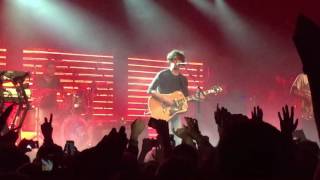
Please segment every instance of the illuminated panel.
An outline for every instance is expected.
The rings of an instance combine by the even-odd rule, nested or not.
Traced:
[[[3,71],[6,67],[6,49],[1,49],[0,47],[0,71],[2,69]]]
[[[33,78],[30,78],[31,88],[35,95],[37,90],[33,88],[33,81],[35,75],[43,74],[46,63],[50,60],[55,62],[56,68],[56,74],[59,78],[60,82],[63,87],[63,91],[61,94],[57,94],[59,106],[63,109],[65,105],[72,104],[70,98],[71,99],[80,92],[87,94],[86,100],[81,99],[83,103],[87,107],[91,107],[86,111],[92,118],[93,122],[106,122],[114,121],[113,104],[113,70],[114,66],[113,61],[113,56],[90,54],[73,53],[52,51],[40,50],[23,50],[23,64],[24,70],[31,72]]]
[[[148,86],[151,82],[155,75],[160,71],[167,68],[168,64],[166,60],[143,59],[139,58],[128,58],[128,121],[131,121],[139,117],[144,117],[149,118],[147,103],[149,95],[146,93]],[[204,80],[203,63],[199,61],[192,61],[188,62],[187,69],[183,69],[183,73],[188,79],[189,86],[189,90],[190,94],[196,90],[198,85],[202,88],[204,84]],[[149,136],[155,136],[156,134],[153,129],[149,129]]]

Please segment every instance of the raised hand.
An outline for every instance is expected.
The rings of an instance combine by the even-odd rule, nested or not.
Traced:
[[[148,125],[153,128],[156,129],[156,130],[158,134],[164,136],[168,136],[169,138],[169,126],[167,121],[154,119],[155,118],[150,118]]]
[[[47,117],[44,118],[45,122],[41,125],[41,130],[44,137],[45,141],[48,140],[52,141],[52,134],[53,130],[52,125],[53,116],[54,115],[50,114],[50,118],[49,121]]]
[[[193,138],[191,136],[190,129],[186,126],[184,126],[184,127],[176,129],[177,130],[173,129],[172,128],[172,132],[177,136],[182,139],[182,143],[187,144],[191,146],[195,146],[195,144],[193,142]]]
[[[284,106],[286,107],[282,107],[282,117],[280,112],[278,112],[278,115],[280,122],[281,133],[287,138],[291,141],[292,139],[292,134],[297,127],[298,123],[298,119],[294,120],[294,108],[295,107],[291,106],[291,113],[289,110],[288,105]]]
[[[0,136],[2,133],[2,131],[8,128],[7,125],[7,120],[13,109],[14,104],[11,105],[7,108],[6,109],[1,115],[0,118]]]
[[[171,154],[172,150],[171,143],[170,145],[169,127],[168,122],[163,120],[159,120],[152,118],[150,118],[148,125],[156,130],[158,134],[158,139],[161,146],[162,152],[163,157],[167,157]],[[160,159],[165,159],[163,158],[162,158]]]
[[[121,126],[118,132],[118,140],[120,145],[119,146],[122,152],[126,147],[128,142],[128,140],[125,127],[123,126]]]
[[[198,121],[196,119],[189,117],[185,117],[185,122],[186,120],[187,125],[190,135],[192,138],[196,138],[197,136],[201,135],[201,133],[198,125]]]
[[[263,113],[262,109],[258,106],[256,107],[254,107],[254,109],[251,113],[252,117],[251,119],[258,122],[263,122]]]
[[[222,107],[221,109],[217,103],[217,108],[214,114],[216,122],[219,127],[223,127],[227,122],[230,118],[231,116],[231,114],[226,108]]]
[[[180,138],[183,139],[185,139],[191,136],[190,135],[188,128],[185,126],[184,127],[175,129],[173,127],[172,130],[173,134],[174,134]]]
[[[134,140],[138,140],[139,135],[142,133],[145,128],[145,124],[143,120],[136,119],[131,125],[131,136],[130,138]]]
[[[105,135],[102,140],[98,143],[97,147],[100,148],[107,150],[108,148],[108,150],[116,152],[118,154],[123,152],[127,144],[128,140],[126,135],[125,128],[124,126],[121,126],[118,132],[117,132],[116,128],[112,128],[108,135]]]

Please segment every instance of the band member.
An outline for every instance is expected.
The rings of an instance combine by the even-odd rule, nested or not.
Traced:
[[[49,61],[48,63],[44,65],[44,71],[42,75],[39,75],[35,77],[34,84],[36,92],[37,98],[39,98],[39,107],[43,109],[53,109],[57,107],[56,96],[57,92],[60,92],[62,88],[59,78],[55,75],[56,69],[55,63],[53,61]]]
[[[167,60],[169,65],[168,68],[157,73],[152,82],[149,86],[147,93],[152,95],[152,96],[165,104],[170,106],[174,105],[174,104],[173,100],[171,100],[160,94],[168,94],[176,91],[180,91],[185,95],[183,96],[188,96],[188,82],[186,77],[181,74],[181,70],[180,68],[184,65],[185,61],[185,56],[183,52],[179,50],[171,50],[167,55]],[[180,121],[178,116],[176,114],[169,122],[169,131],[172,132],[172,128],[176,129],[176,128],[180,127]],[[181,141],[177,138],[175,138],[176,141]]]
[[[313,112],[313,108],[312,104],[311,93],[308,78],[306,74],[302,73],[301,73],[297,75],[297,76],[291,87],[290,93],[296,96],[300,101],[301,116],[300,116],[302,128],[309,139],[314,141],[318,141],[315,122]]]
[[[291,88],[291,93],[298,97],[301,101],[301,118],[304,119],[313,119],[313,114],[312,105],[311,94],[309,85],[308,78],[306,74],[300,73],[296,78]]]

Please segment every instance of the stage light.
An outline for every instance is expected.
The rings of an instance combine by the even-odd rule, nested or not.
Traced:
[[[214,17],[215,13],[215,3],[213,1],[205,0],[188,0],[189,2],[189,3],[193,4],[193,6],[197,8],[197,9],[208,17],[210,18]]]
[[[153,42],[162,43],[158,41],[163,41],[166,43],[174,40],[172,38],[177,38],[193,37],[192,31],[189,31],[188,27],[185,26],[177,17],[173,16],[164,8],[155,1],[151,0],[125,0],[124,3],[126,10],[128,21],[130,25],[134,30],[137,35],[141,37],[140,39],[148,39],[148,42]],[[183,31],[175,31],[178,29],[183,29]]]
[[[23,34],[23,38],[33,40],[38,38],[34,31],[41,31],[41,34],[45,34],[45,38],[58,42],[64,42],[63,46],[68,47],[68,46],[90,50],[95,50],[108,45],[113,42],[118,42],[118,33],[114,30],[112,26],[108,26],[108,23],[104,21],[100,21],[97,17],[95,17],[76,6],[76,4],[70,1],[48,0],[7,0],[8,2],[4,13],[7,18],[7,22],[10,26],[12,30],[12,37]],[[109,34],[113,34],[112,38],[107,41],[105,40]],[[101,23],[109,27],[101,29]]]

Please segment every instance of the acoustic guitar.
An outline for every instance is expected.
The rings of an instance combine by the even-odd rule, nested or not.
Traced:
[[[157,99],[151,96],[148,100],[148,107],[152,118],[159,119],[169,121],[171,118],[177,114],[185,112],[188,110],[188,102],[190,101],[194,101],[199,100],[199,94],[195,94],[190,96],[185,97],[181,91],[175,91],[175,92],[168,94],[163,94],[161,95],[170,100],[173,100],[174,104],[174,105],[170,106],[165,104],[166,103],[161,102]],[[207,90],[200,92],[205,96],[211,94],[217,95],[218,94],[224,90],[219,86],[213,86],[213,87]]]

